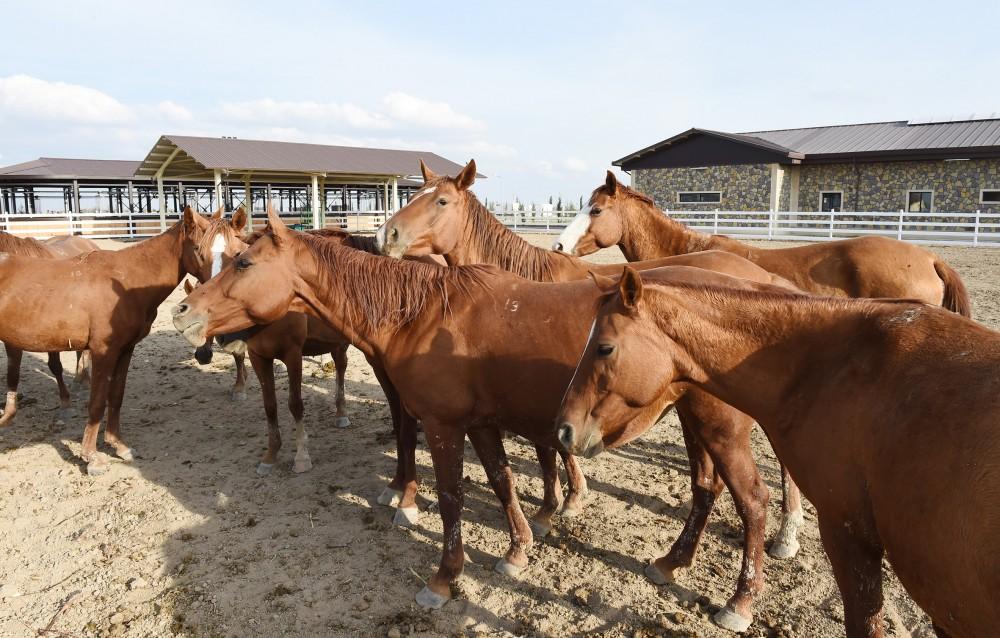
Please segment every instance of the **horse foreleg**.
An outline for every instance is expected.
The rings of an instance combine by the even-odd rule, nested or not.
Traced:
[[[347,356],[347,352],[348,344],[344,343],[334,348],[330,353],[334,361],[336,372],[336,405],[335,425],[339,428],[345,428],[350,426],[350,420],[346,413],[345,380],[348,361]]]
[[[768,551],[769,555],[777,559],[789,559],[795,556],[800,547],[797,537],[798,531],[804,523],[804,517],[801,502],[801,496],[798,488],[785,466],[781,464],[783,493],[782,506],[782,519],[780,527]]]
[[[257,468],[257,475],[264,476],[270,474],[281,446],[281,439],[278,422],[274,377],[273,359],[263,357],[250,349],[249,353],[252,367],[260,384],[268,431],[268,443],[266,451]]]
[[[133,461],[137,453],[125,443],[121,435],[120,413],[123,400],[128,370],[135,346],[131,346],[122,350],[115,364],[108,394],[107,416],[108,420],[104,438],[105,443],[113,447],[117,456],[127,462]]]
[[[462,484],[465,433],[461,428],[445,426],[424,421],[423,425],[426,439],[432,458],[435,473],[439,510],[443,525],[443,542],[442,555],[438,570],[427,582],[425,587],[414,597],[421,607],[438,609],[451,597],[449,584],[460,575],[464,566],[464,555],[461,528],[461,516],[464,499]]]
[[[246,380],[246,375],[245,354],[232,354],[236,373],[234,385],[231,391],[231,399],[234,401],[244,401],[247,397],[245,386]]]
[[[469,437],[482,463],[490,484],[500,501],[507,520],[511,540],[509,548],[504,557],[497,562],[494,569],[499,573],[510,576],[518,574],[528,563],[527,551],[533,542],[531,529],[519,503],[514,486],[513,475],[506,456],[500,431],[492,428],[470,430]]]
[[[308,434],[303,423],[304,409],[302,397],[302,360],[301,351],[285,357],[284,361],[288,374],[289,393],[288,398],[288,408],[292,415],[295,425],[296,451],[293,466],[293,471],[300,473],[308,471],[312,467],[311,460],[308,450]]]
[[[56,380],[60,399],[60,407],[57,413],[57,421],[64,421],[72,416],[71,400],[71,396],[64,380],[63,372],[64,371],[59,352],[50,352],[48,355],[48,368]]]
[[[822,542],[830,561],[844,605],[844,621],[847,638],[884,638],[882,618],[883,595],[882,586],[882,560],[884,552],[874,525],[864,513],[865,507],[848,507],[848,503],[841,502],[829,509],[843,508],[845,513],[838,515],[828,511],[819,513],[818,520]]]
[[[545,537],[552,529],[552,517],[559,509],[562,503],[562,495],[557,461],[556,449],[536,445],[535,448],[541,469],[543,482],[543,500],[542,507],[531,517],[529,522],[533,533],[540,537]]]
[[[691,431],[691,425],[699,423],[691,413],[686,396],[675,405],[681,425],[689,460],[691,472],[692,505],[684,526],[681,532],[666,555],[655,560],[646,570],[646,574],[654,583],[661,584],[674,581],[676,570],[688,567],[692,564],[697,548],[718,495],[724,486],[720,476],[715,472],[714,463],[698,439]]]
[[[415,452],[417,440],[417,421],[405,411],[397,391],[383,370],[378,365],[373,365],[373,371],[384,392],[391,415],[394,435],[396,440],[396,467],[394,477],[376,500],[380,504],[397,508],[394,518],[394,524],[409,526],[415,524],[419,517],[419,511],[416,505],[416,496],[418,492],[418,482],[416,474]]]
[[[92,353],[92,379],[88,407],[88,418],[83,435],[80,455],[83,461],[87,463],[87,474],[92,475],[100,475],[107,471],[109,464],[107,456],[96,449],[100,426],[107,403],[110,384],[118,358],[116,353],[111,355],[103,353]]]
[[[566,469],[568,492],[561,513],[563,517],[571,518],[577,515],[582,511],[588,492],[586,478],[579,465],[578,458],[559,449],[559,454]]]
[[[17,411],[17,390],[19,383],[21,360],[22,362],[23,351],[8,344],[4,344],[7,358],[7,389],[4,409],[0,418],[0,428],[9,425],[13,419]]]

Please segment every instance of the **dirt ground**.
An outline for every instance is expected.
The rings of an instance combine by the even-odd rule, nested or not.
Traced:
[[[422,483],[421,520],[412,530],[391,525],[392,510],[374,503],[393,471],[394,449],[384,397],[362,355],[351,350],[347,387],[351,427],[333,429],[332,376],[315,360],[307,361],[305,396],[313,469],[301,475],[291,472],[294,444],[287,411],[281,410],[286,445],[273,474],[261,479],[254,470],[267,438],[257,379],[250,381],[248,401],[232,402],[228,396],[234,373],[230,356],[217,352],[212,365],[198,366],[190,348],[169,322],[169,308],[184,296],[179,288],[161,307],[153,332],[135,351],[123,412],[123,433],[142,456],[131,464],[116,462],[105,476],[89,478],[77,458],[85,397],[75,399],[81,415],[64,425],[55,422],[56,389],[41,355],[26,356],[22,369],[22,407],[13,425],[0,433],[0,636],[323,636],[490,635],[727,636],[709,618],[731,593],[739,568],[741,529],[727,493],[712,518],[696,564],[674,586],[656,587],[642,576],[643,563],[665,550],[681,529],[689,494],[686,458],[676,416],[670,415],[636,443],[582,462],[593,492],[583,517],[558,521],[554,535],[533,545],[530,566],[516,580],[493,573],[492,566],[507,544],[504,520],[471,448],[467,447],[464,534],[469,559],[453,600],[437,613],[420,612],[412,598],[438,562],[442,527],[434,507],[430,457],[421,444],[417,458]],[[842,607],[815,525],[814,511],[808,506],[799,557],[787,562],[768,560],[751,636],[843,636]],[[946,248],[937,250],[962,274],[973,295],[976,318],[996,329],[1000,323],[1000,250]],[[886,604],[893,636],[930,636],[926,620],[891,577]],[[539,506],[542,487],[531,446],[508,440],[523,505],[529,513]],[[773,535],[779,514],[780,476],[768,443],[758,431],[753,446],[772,495],[768,533]],[[599,261],[622,261],[616,249],[597,254]],[[531,240],[547,246],[552,236],[534,236]],[[282,376],[278,402],[287,395]]]

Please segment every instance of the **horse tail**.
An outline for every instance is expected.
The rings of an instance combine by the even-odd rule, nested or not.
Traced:
[[[944,285],[944,294],[941,305],[946,309],[966,317],[971,317],[971,304],[968,292],[961,278],[956,271],[943,261],[936,259],[933,266]]]

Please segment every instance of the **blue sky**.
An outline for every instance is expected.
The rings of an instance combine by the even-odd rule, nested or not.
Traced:
[[[575,200],[599,184],[613,159],[693,126],[738,131],[1000,111],[1000,41],[997,37],[1000,2],[769,3],[765,2],[515,2],[491,3],[287,2],[3,2],[4,32],[0,40],[0,166],[45,156],[140,159],[162,132],[432,150],[461,163],[474,157],[488,178],[474,187],[482,195],[540,202],[551,194]]]

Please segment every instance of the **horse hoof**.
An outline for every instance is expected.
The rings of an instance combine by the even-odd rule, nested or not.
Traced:
[[[116,455],[122,460],[128,463],[133,462],[137,456],[137,454],[133,448],[127,448],[122,451],[116,451]]]
[[[402,492],[389,487],[386,487],[378,497],[377,502],[378,504],[391,507],[397,507],[401,501]]]
[[[502,558],[494,565],[494,571],[502,575],[510,577],[515,577],[524,569],[515,565],[506,560],[506,558]]]
[[[258,475],[262,477],[270,475],[273,469],[273,464],[268,464],[262,462],[258,464],[256,471]]]
[[[713,616],[713,621],[721,628],[737,633],[743,633],[751,626],[752,620],[741,615],[733,609],[730,605],[727,605]]]
[[[416,525],[419,519],[419,510],[417,507],[401,508],[402,507],[396,509],[393,519],[393,523],[398,526],[407,527],[412,527]]]
[[[560,512],[560,516],[567,518],[573,518],[577,516],[581,513],[582,509],[577,506],[570,507],[565,505]]]
[[[350,421],[349,417],[343,416],[339,417],[336,417],[335,424],[336,428],[346,428],[350,426]]]
[[[308,457],[299,459],[298,457],[295,461],[293,465],[293,471],[297,473],[303,473],[308,471],[312,468],[311,459]]]
[[[645,569],[644,572],[645,576],[652,582],[657,585],[665,585],[674,582],[675,579],[673,573],[665,574],[656,567],[654,563],[650,563]]]
[[[231,400],[234,402],[241,402],[247,400],[247,393],[244,391],[231,391]]]
[[[551,523],[541,522],[534,519],[529,519],[529,526],[532,532],[533,536],[540,538],[546,537],[550,532],[552,528]]]
[[[793,539],[789,542],[775,540],[768,549],[768,553],[772,558],[780,560],[787,560],[795,557],[800,547],[799,541]]]
[[[447,601],[449,598],[436,593],[426,586],[416,594],[415,599],[418,605],[425,609],[440,609]]]
[[[110,464],[107,456],[102,453],[97,453],[87,464],[86,468],[88,476],[100,476],[106,473],[110,469]]]

